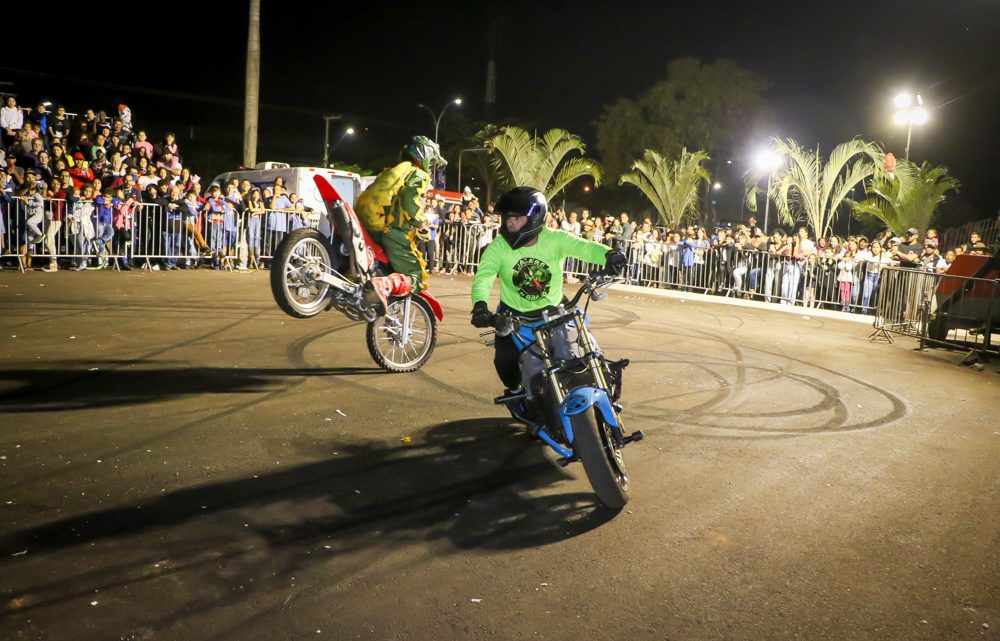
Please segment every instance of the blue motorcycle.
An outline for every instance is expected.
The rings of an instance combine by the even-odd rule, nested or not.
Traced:
[[[578,307],[581,297],[587,295],[587,302],[604,300],[608,287],[622,279],[603,275],[595,275],[587,279],[571,301],[552,310],[542,312],[541,318],[528,318],[506,310],[494,315],[494,330],[481,335],[511,336],[520,351],[519,361],[522,380],[522,390],[495,398],[495,403],[505,405],[516,420],[525,424],[530,431],[558,454],[558,463],[564,466],[579,460],[597,496],[608,508],[621,509],[630,498],[630,484],[622,454],[625,444],[643,439],[642,430],[627,434],[620,413],[623,407],[618,403],[622,389],[623,371],[630,362],[626,359],[608,362],[590,330],[586,310]]]

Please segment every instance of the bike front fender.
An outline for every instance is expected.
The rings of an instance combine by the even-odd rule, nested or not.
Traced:
[[[574,443],[574,436],[570,417],[591,410],[595,405],[605,422],[618,432],[622,430],[606,391],[595,387],[580,387],[575,389],[566,396],[559,408],[560,415],[565,433],[569,443]]]

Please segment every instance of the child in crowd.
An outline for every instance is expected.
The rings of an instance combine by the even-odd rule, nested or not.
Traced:
[[[126,196],[123,189],[120,187],[114,190],[114,196],[112,200],[112,220],[114,231],[114,253],[120,257],[121,268],[125,270],[133,269],[128,260],[128,250],[132,239],[133,215],[137,202],[130,196]]]
[[[98,258],[100,268],[108,267],[108,254],[112,251],[111,242],[114,238],[113,215],[112,202],[113,194],[112,190],[108,189],[101,192],[94,190],[98,194],[94,199],[96,218],[94,245],[94,251]]]
[[[88,258],[92,253],[92,244],[95,238],[94,218],[93,187],[88,184],[81,189],[76,187],[69,187],[67,195],[67,216],[70,222],[70,231],[73,236],[74,242],[75,265],[72,269],[77,272],[87,270]]]
[[[853,252],[854,241],[851,241],[838,262],[838,275],[839,299],[842,306],[842,311],[847,312],[850,308],[852,291],[854,276],[854,250]]]
[[[251,265],[256,268],[259,267],[259,260],[261,244],[261,238],[262,218],[265,211],[264,203],[259,189],[253,188],[249,193],[249,199],[247,204],[248,226],[248,236],[247,241],[250,255],[249,260]]]
[[[200,255],[205,256],[210,253],[208,244],[201,232],[201,207],[196,190],[192,189],[186,192],[184,199],[183,221],[188,240],[188,256],[192,257]],[[186,267],[197,266],[197,260],[193,261],[190,258],[184,262]]]
[[[212,256],[214,269],[220,270],[223,253],[225,252],[225,239],[224,230],[225,214],[228,204],[221,195],[221,188],[217,185],[212,185],[201,211],[205,218],[208,235],[208,242]]]

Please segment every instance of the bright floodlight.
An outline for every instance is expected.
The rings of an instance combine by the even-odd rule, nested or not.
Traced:
[[[759,172],[768,173],[776,169],[780,164],[780,157],[771,150],[764,150],[757,153],[754,158],[754,166]]]
[[[462,100],[461,98],[457,98],[453,101],[455,105],[460,105],[462,104]]]
[[[912,109],[910,116],[911,121],[915,124],[921,125],[926,123],[929,118],[927,111],[921,107]]]
[[[897,125],[904,125],[910,122],[910,111],[897,111],[893,116],[893,122]]]
[[[897,108],[904,109],[909,108],[912,103],[912,96],[908,93],[904,92],[897,95],[894,101]]]
[[[719,182],[715,182],[713,186],[713,189],[717,191],[722,189],[722,184]]]
[[[355,131],[352,127],[350,127],[346,129],[345,133],[348,135],[352,135],[356,132]]]

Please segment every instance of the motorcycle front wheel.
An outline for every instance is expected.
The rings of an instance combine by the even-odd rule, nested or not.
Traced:
[[[630,485],[621,451],[616,445],[610,427],[603,419],[597,416],[598,408],[591,408],[585,411],[570,417],[575,441],[574,445],[579,458],[583,464],[587,476],[596,494],[603,504],[612,509],[621,509],[630,499]]]
[[[416,371],[425,364],[430,357],[436,343],[436,320],[429,304],[420,296],[415,295],[391,300],[386,314],[369,323],[366,332],[366,340],[370,355],[379,366],[388,371],[400,373]]]
[[[326,308],[331,285],[319,279],[319,274],[337,271],[338,256],[334,253],[326,237],[312,228],[300,228],[289,233],[275,251],[270,268],[270,283],[273,296],[279,307],[287,314],[296,318],[310,318],[317,315]]]

